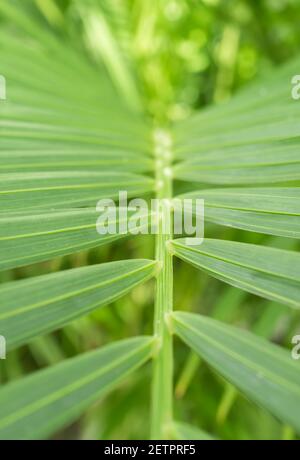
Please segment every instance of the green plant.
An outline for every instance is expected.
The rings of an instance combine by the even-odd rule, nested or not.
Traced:
[[[300,213],[299,104],[291,99],[290,79],[299,71],[299,59],[282,68],[264,82],[243,91],[226,104],[209,108],[182,121],[172,123],[160,114],[154,121],[142,109],[144,102],[130,68],[118,47],[105,18],[99,16],[104,44],[92,53],[105,62],[106,67],[94,66],[81,43],[71,45],[62,30],[53,32],[42,21],[30,1],[22,9],[18,3],[5,1],[0,4],[0,11],[14,26],[0,33],[1,70],[9,83],[9,100],[1,104],[1,151],[0,218],[1,270],[12,269],[93,248],[115,241],[125,235],[99,237],[94,230],[97,217],[95,205],[100,198],[115,198],[120,190],[126,190],[130,196],[150,195],[171,200],[175,197],[204,198],[206,222],[268,235],[300,239]],[[300,390],[299,363],[292,360],[288,351],[255,334],[202,315],[173,310],[173,258],[178,258],[235,287],[296,309],[300,308],[300,256],[296,251],[273,248],[266,245],[207,238],[202,245],[188,246],[184,238],[174,239],[160,231],[156,238],[154,260],[142,259],[108,262],[5,283],[0,288],[0,333],[6,337],[9,351],[28,343],[34,338],[63,327],[71,321],[113,301],[152,277],[156,277],[156,286],[153,333],[120,341],[67,360],[4,386],[0,392],[0,438],[47,438],[78,418],[89,406],[115,387],[120,380],[149,360],[153,360],[151,427],[153,438],[205,439],[211,437],[199,429],[175,420],[173,414],[173,333],[177,336],[247,397],[299,432]],[[81,11],[87,43],[91,43],[95,17]],[[163,206],[159,211],[161,227],[167,217],[168,209]],[[177,181],[187,181],[189,191],[182,194]]]

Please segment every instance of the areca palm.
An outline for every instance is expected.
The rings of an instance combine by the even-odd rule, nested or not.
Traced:
[[[300,106],[291,97],[290,79],[300,70],[298,58],[264,80],[242,91],[226,104],[213,106],[182,121],[167,123],[161,116],[160,125],[146,113],[142,93],[130,63],[134,58],[119,47],[114,28],[123,36],[128,32],[123,24],[115,24],[116,17],[111,10],[95,8],[85,12],[86,4],[77,1],[85,42],[77,42],[45,25],[33,2],[2,1],[0,12],[10,22],[0,33],[1,73],[6,76],[8,100],[1,103],[0,268],[4,271],[110,244],[123,237],[139,238],[122,234],[99,236],[96,231],[96,202],[102,198],[117,198],[119,190],[126,190],[128,195],[163,198],[204,198],[206,223],[291,239],[290,250],[280,249],[266,245],[232,241],[220,238],[206,238],[201,245],[189,246],[184,238],[175,239],[171,231],[166,236],[160,227],[152,259],[136,258],[71,269],[2,284],[0,290],[0,333],[6,337],[8,350],[12,350],[46,333],[55,331],[74,320],[114,301],[150,278],[155,278],[154,326],[149,335],[128,338],[82,354],[3,386],[0,391],[0,438],[46,438],[74,421],[96,401],[114,388],[119,382],[146,362],[152,359],[151,438],[209,438],[200,428],[187,425],[185,420],[175,420],[173,408],[173,376],[176,359],[173,348],[173,335],[177,336],[247,397],[299,432],[300,388],[299,363],[292,360],[288,351],[251,332],[196,313],[173,311],[173,261],[179,259],[234,287],[295,309],[300,309],[300,257],[296,247],[300,232],[300,141]],[[168,217],[166,208],[159,209],[161,226]],[[189,192],[183,193],[180,184],[184,181]],[[97,65],[85,48],[91,50]]]

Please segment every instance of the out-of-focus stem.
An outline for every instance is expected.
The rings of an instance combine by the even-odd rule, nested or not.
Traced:
[[[167,322],[168,316],[171,312],[173,308],[173,268],[172,255],[167,251],[166,243],[173,237],[172,228],[172,221],[171,200],[172,196],[171,145],[171,141],[169,135],[163,131],[156,131],[155,136],[156,170],[157,196],[159,200],[158,213],[158,231],[156,245],[156,258],[161,264],[162,268],[158,276],[157,281],[155,304],[154,332],[159,340],[160,345],[159,350],[154,360],[153,367],[152,398],[151,431],[151,435],[152,439],[168,439],[170,435],[169,432],[171,428],[173,408],[173,340]]]

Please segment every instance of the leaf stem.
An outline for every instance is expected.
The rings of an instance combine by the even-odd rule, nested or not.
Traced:
[[[159,198],[158,215],[158,230],[156,244],[156,260],[160,262],[162,267],[157,279],[155,306],[154,328],[154,332],[160,343],[160,347],[153,364],[152,401],[151,428],[151,435],[152,439],[168,439],[173,415],[173,340],[166,321],[167,315],[171,313],[173,309],[173,266],[172,255],[168,252],[166,244],[173,236],[173,230],[171,202],[172,195],[171,144],[171,139],[167,132],[159,130],[155,132],[156,173],[157,189],[157,198]]]

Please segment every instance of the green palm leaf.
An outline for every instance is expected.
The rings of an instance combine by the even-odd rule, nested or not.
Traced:
[[[234,188],[201,190],[185,194],[178,197],[180,199],[201,199],[205,200],[205,220],[223,225],[266,234],[295,238],[300,238],[300,188],[287,188]],[[191,209],[195,212],[195,206]]]
[[[42,209],[67,207],[71,205],[78,206],[83,206],[94,205],[97,200],[103,198],[117,198],[120,191],[127,191],[128,195],[139,195],[153,190],[153,180],[142,176],[119,173],[73,172],[50,172],[44,173],[41,172],[37,173],[30,173],[2,174],[0,190],[0,204],[2,213],[24,211],[24,200],[26,200],[26,209]]]
[[[128,292],[134,287],[155,275],[157,266],[155,262],[144,260],[129,260],[125,261],[113,262],[87,267],[74,269],[26,280],[18,281],[5,284],[0,287],[0,316],[1,332],[6,337],[8,349],[14,348],[29,341],[34,337],[59,328],[71,321],[117,299]],[[16,297],[15,292],[22,292],[22,298]]]
[[[0,152],[0,172],[14,172],[41,171],[45,170],[52,171],[74,171],[82,169],[88,170],[110,171],[131,173],[152,171],[153,165],[151,159],[144,156],[139,156],[129,151],[120,152],[118,150],[107,153],[101,153],[96,149],[84,149],[76,151],[73,148],[68,150],[64,149],[53,148],[41,151],[37,149],[32,149],[28,151],[8,150]]]
[[[176,334],[189,346],[200,355],[215,369],[222,375],[241,390],[246,396],[271,412],[281,420],[291,425],[300,432],[299,412],[300,408],[300,377],[298,363],[292,360],[290,355],[287,351],[260,338],[248,332],[221,323],[215,320],[193,314],[177,312],[173,314],[173,326]]]
[[[179,179],[190,181],[217,184],[261,184],[291,181],[300,179],[299,141],[288,142],[283,142],[241,146],[225,147],[222,149],[207,153],[205,152],[200,155],[191,155],[192,159],[177,164],[175,168],[175,176]]]
[[[200,245],[188,245],[185,239],[180,239],[170,242],[170,250],[178,257],[190,263],[196,267],[206,271],[213,276],[234,286],[266,298],[280,302],[295,308],[300,308],[300,256],[297,252],[275,249],[256,245],[220,240],[205,239],[204,243]]]
[[[13,213],[0,216],[0,237],[1,251],[0,270],[5,270],[51,259],[55,257],[65,255],[100,246],[119,239],[128,235],[128,226],[122,234],[118,230],[120,225],[125,226],[126,221],[132,217],[135,212],[130,212],[127,217],[119,216],[119,208],[116,208],[114,215],[105,222],[96,224],[101,213],[94,209],[86,208],[55,210],[21,213]],[[148,221],[150,216],[141,212],[141,222],[131,223],[133,230],[140,231],[147,230],[148,224],[145,228],[142,220]],[[107,231],[109,225],[117,229],[114,234]],[[105,233],[100,235],[97,231],[102,229]]]
[[[50,436],[61,427],[73,421],[89,406],[105,394],[113,389],[119,381],[148,360],[152,356],[154,342],[153,338],[142,337],[121,341],[97,350],[69,360],[2,388],[0,395],[1,412],[0,419],[0,439],[38,439]]]
[[[167,218],[167,210],[161,209],[156,242],[156,261],[148,260],[147,242],[142,252],[147,259],[139,259],[138,243],[126,246],[133,259],[83,267],[31,278],[31,268],[18,268],[97,247],[129,235],[129,230],[99,235],[97,231],[97,202],[102,198],[118,198],[119,191],[126,191],[130,197],[180,198],[205,199],[205,221],[248,231],[300,239],[300,158],[300,108],[291,97],[291,76],[299,73],[299,57],[270,75],[268,79],[245,88],[228,102],[210,107],[181,121],[170,123],[172,117],[180,116],[186,109],[174,95],[181,94],[164,75],[170,61],[169,48],[188,55],[190,40],[176,43],[176,21],[172,22],[167,41],[163,31],[169,14],[185,16],[186,10],[158,2],[140,5],[136,2],[78,0],[71,2],[69,13],[63,16],[60,2],[0,1],[1,30],[0,35],[1,72],[8,81],[7,101],[0,101],[0,244],[1,248],[0,337],[5,334],[9,351],[40,336],[34,350],[56,343],[56,335],[43,339],[41,335],[58,329],[129,292],[132,288],[157,275],[153,337],[142,337],[115,343],[0,387],[0,439],[28,439],[48,437],[73,421],[125,376],[153,356],[152,437],[172,436],[178,439],[211,439],[210,435],[191,425],[174,421],[172,385],[173,357],[171,328],[215,369],[240,389],[244,395],[271,412],[280,420],[299,429],[300,387],[298,370],[286,351],[250,334],[215,321],[186,313],[173,313],[173,255],[227,283],[250,293],[300,309],[300,255],[294,252],[250,244],[205,238],[202,245],[189,245],[185,239],[174,240],[171,230],[167,236],[162,230]],[[235,320],[239,303],[246,299],[233,294],[219,302],[219,317]],[[4,380],[23,373],[18,350],[13,350],[4,366]],[[273,332],[276,304],[269,304],[268,316],[261,318],[261,328]],[[128,298],[115,309],[127,318]],[[125,222],[117,211],[109,223],[118,225]],[[74,345],[70,326],[61,333]],[[142,220],[135,223],[135,231],[150,227]],[[44,354],[48,365],[56,360],[48,349]],[[98,338],[99,331],[90,318],[86,318]],[[222,185],[227,188],[209,188],[211,184]],[[234,308],[228,306],[228,299],[234,299]],[[145,219],[153,215],[145,211]]]

